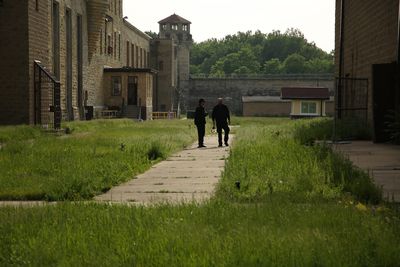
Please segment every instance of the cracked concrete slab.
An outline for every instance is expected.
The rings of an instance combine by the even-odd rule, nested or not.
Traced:
[[[339,144],[334,146],[336,150],[342,153],[352,161],[355,166],[357,166],[367,172],[374,180],[377,185],[382,187],[383,194],[383,198],[388,201],[400,202],[400,146],[388,144],[376,144],[369,141],[354,141],[348,144]]]
[[[115,187],[106,193],[95,197],[95,201],[147,204],[166,203],[201,202],[205,201],[211,198],[220,178],[225,165],[225,161],[229,155],[229,147],[218,147],[217,136],[206,136],[205,139],[206,148],[198,148],[196,143],[185,149],[171,156],[167,159],[153,166],[146,172],[125,183]],[[230,140],[233,140],[231,135]]]

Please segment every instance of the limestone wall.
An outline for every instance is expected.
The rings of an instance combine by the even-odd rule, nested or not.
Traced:
[[[334,80],[332,76],[299,76],[275,76],[256,79],[246,78],[191,78],[189,81],[189,93],[187,98],[188,110],[194,110],[197,105],[200,98],[204,98],[206,101],[206,108],[211,109],[216,104],[217,98],[221,97],[225,99],[226,104],[229,106],[232,113],[238,115],[243,115],[242,101],[241,103],[242,96],[279,96],[282,87],[328,87],[333,96],[334,90]]]

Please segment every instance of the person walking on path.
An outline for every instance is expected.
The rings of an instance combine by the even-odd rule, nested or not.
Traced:
[[[212,115],[213,125],[213,129],[215,129],[215,125],[217,127],[218,139],[219,147],[223,146],[222,145],[222,130],[224,130],[224,142],[226,146],[229,146],[228,142],[230,129],[228,125],[230,124],[230,117],[229,110],[227,106],[223,104],[223,102],[222,98],[218,98],[218,104],[213,108]]]
[[[207,114],[204,107],[205,105],[205,101],[204,99],[200,99],[199,101],[199,105],[196,109],[194,116],[194,122],[197,128],[198,134],[198,148],[206,147],[204,144],[205,129],[206,121],[205,117],[206,119]]]

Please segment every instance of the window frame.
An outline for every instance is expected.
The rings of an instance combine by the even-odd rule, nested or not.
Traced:
[[[122,94],[122,77],[120,76],[111,76],[111,96],[121,96]],[[118,81],[119,86],[118,91],[118,92],[114,89],[116,89],[115,84],[116,84],[115,81]]]
[[[301,101],[300,108],[300,114],[303,115],[318,115],[317,101],[312,101],[308,100],[310,101]],[[311,104],[315,105],[315,113],[311,113],[310,110],[310,106]],[[303,112],[303,105],[307,105],[307,112]]]

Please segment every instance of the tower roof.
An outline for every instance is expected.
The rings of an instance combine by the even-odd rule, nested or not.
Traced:
[[[170,23],[182,23],[191,24],[191,22],[185,19],[174,13],[174,14],[158,22],[159,24]]]

